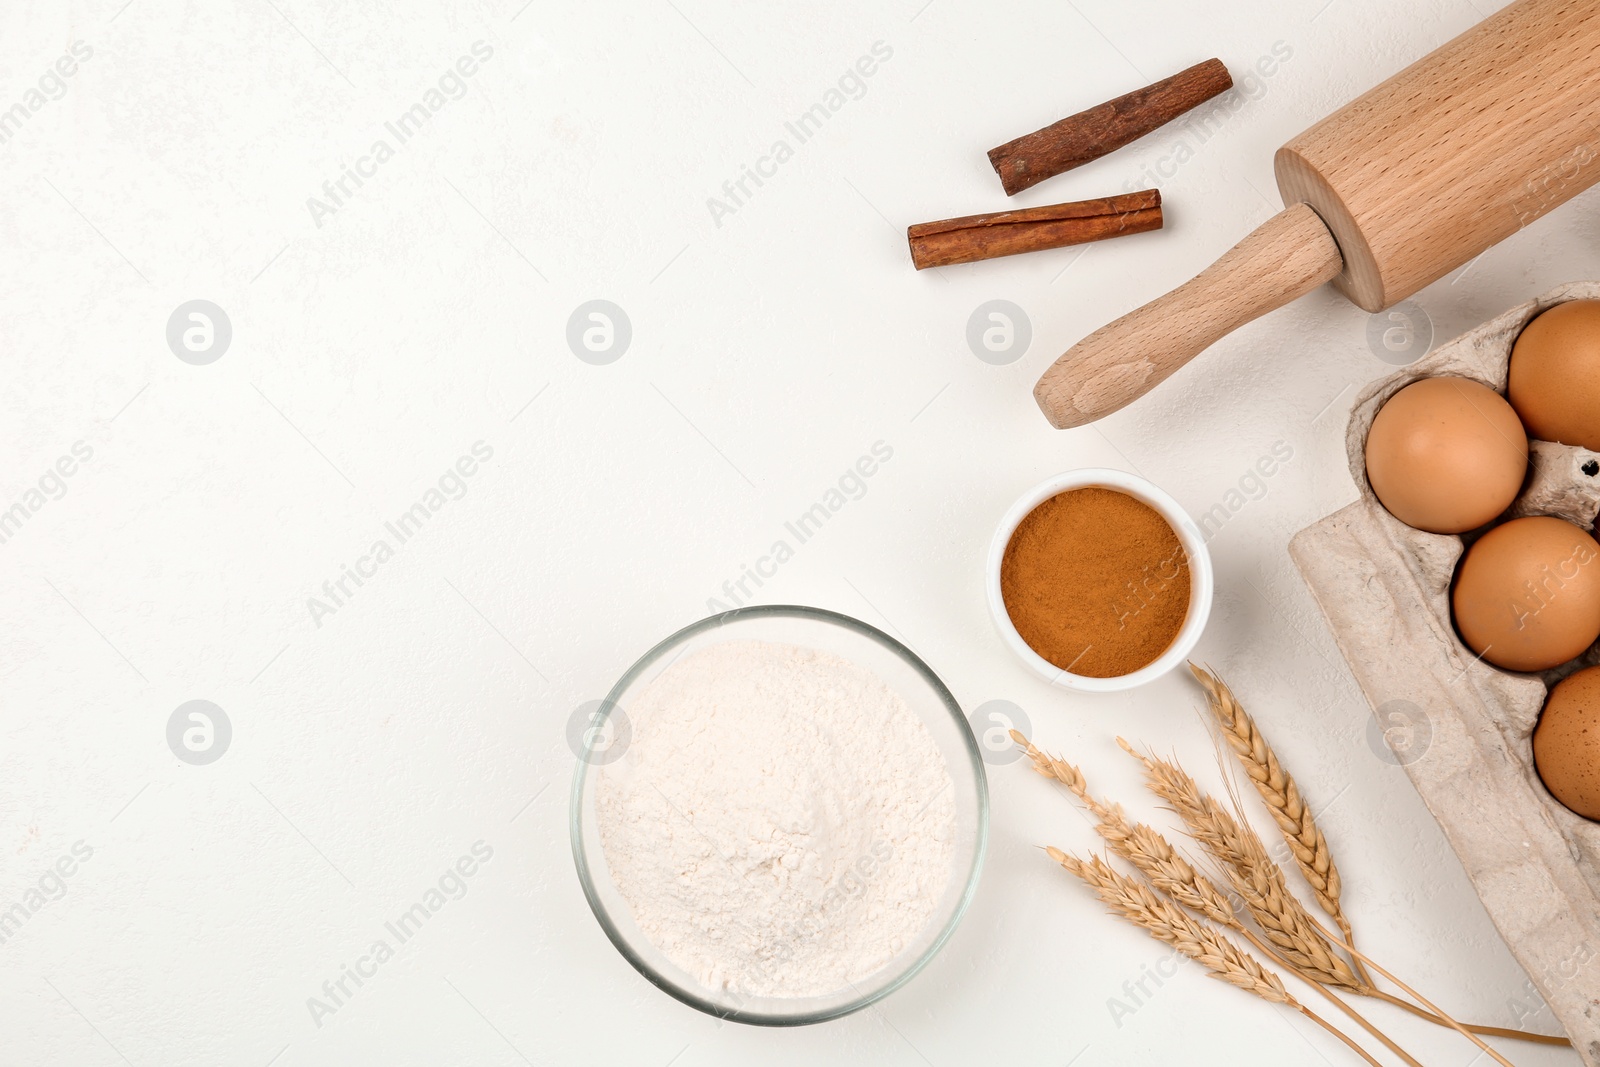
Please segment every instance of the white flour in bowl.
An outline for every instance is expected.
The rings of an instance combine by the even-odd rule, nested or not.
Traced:
[[[649,941],[706,987],[750,996],[801,997],[834,994],[871,975],[924,932],[951,879],[955,828],[953,784],[947,765],[925,726],[902,698],[866,669],[825,652],[783,644],[737,640],[691,652],[662,672],[624,709],[633,728],[630,745],[619,761],[597,769],[597,826],[613,882]]]

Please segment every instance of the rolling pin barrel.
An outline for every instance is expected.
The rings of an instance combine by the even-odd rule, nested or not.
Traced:
[[[1275,155],[1275,173],[1287,210],[1260,228],[1193,281],[1091,335],[1055,362],[1039,381],[1034,394],[1053,425],[1064,428],[1095,420],[1137,398],[1229,331],[1330,280],[1358,306],[1374,313],[1401,301],[1596,183],[1600,168],[1600,3],[1595,0],[1520,0],[1486,19],[1288,142]],[[1161,321],[1173,315],[1193,316],[1193,322]],[[1326,275],[1330,247],[1338,263]],[[1310,244],[1296,253],[1288,247],[1297,240]]]

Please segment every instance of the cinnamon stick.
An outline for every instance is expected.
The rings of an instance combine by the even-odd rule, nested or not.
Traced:
[[[1048,178],[1101,157],[1157,129],[1200,104],[1231,88],[1234,82],[1221,60],[1212,58],[1161,81],[1063,119],[1051,125],[990,150],[987,157],[1001,179],[1006,195],[1013,195]]]
[[[1150,189],[1119,196],[978,215],[913,225],[907,231],[912,258],[917,270],[1097,241],[1161,228],[1163,222],[1160,190]]]

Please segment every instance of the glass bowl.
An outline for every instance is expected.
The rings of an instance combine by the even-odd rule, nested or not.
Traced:
[[[909,649],[875,628],[842,614],[803,606],[753,606],[711,616],[676,632],[651,649],[621,677],[592,719],[575,772],[570,801],[570,835],[578,876],[591,909],[614,946],[647,980],[680,1001],[713,1016],[749,1024],[780,1026],[812,1024],[855,1012],[879,1000],[911,979],[932,959],[954,931],[976,891],[988,833],[988,794],[980,751],[958,703],[937,676]],[[831,653],[868,670],[896,692],[925,725],[946,764],[953,784],[955,825],[950,877],[926,928],[878,971],[831,995],[808,997],[751,996],[706,987],[670,960],[643,935],[612,880],[595,816],[596,788],[602,766],[620,754],[618,742],[627,737],[629,700],[684,653],[734,640],[757,640],[795,645]]]

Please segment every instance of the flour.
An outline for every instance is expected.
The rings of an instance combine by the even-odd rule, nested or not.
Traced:
[[[597,825],[612,879],[644,935],[672,961],[709,989],[748,996],[801,997],[834,994],[870,976],[923,934],[948,885],[954,846],[954,791],[949,770],[926,727],[900,696],[867,670],[826,652],[768,642],[736,641],[701,649],[682,658],[647,685],[626,709],[633,737],[621,760],[597,769]]]

